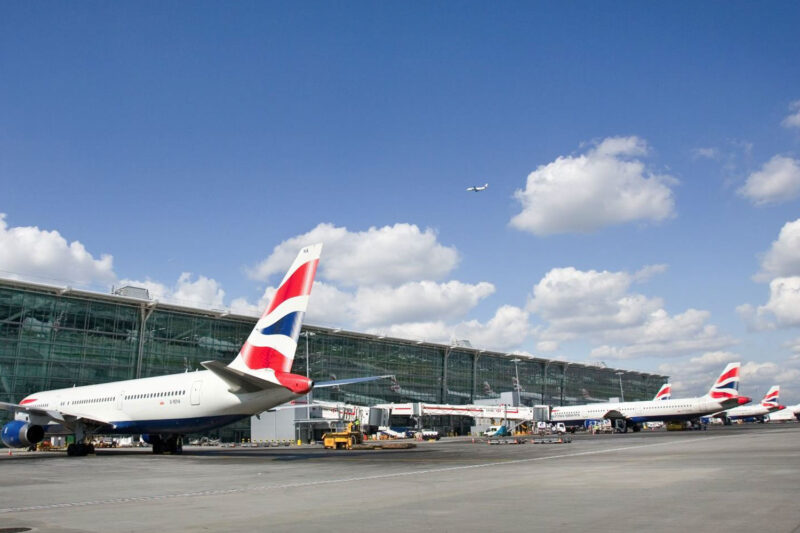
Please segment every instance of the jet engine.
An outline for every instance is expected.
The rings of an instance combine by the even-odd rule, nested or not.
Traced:
[[[43,440],[44,436],[44,428],[39,425],[31,425],[30,423],[20,420],[14,420],[4,425],[0,434],[0,440],[7,446],[13,448],[25,448],[34,445]]]

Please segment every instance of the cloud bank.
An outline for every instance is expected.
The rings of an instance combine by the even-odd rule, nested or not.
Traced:
[[[511,227],[541,236],[564,233],[589,233],[608,226],[636,221],[661,221],[674,216],[674,198],[671,187],[678,182],[670,175],[650,173],[641,159],[649,153],[645,140],[633,136],[606,138],[585,153],[577,156],[563,156],[550,163],[540,166],[528,176],[525,188],[515,191],[515,197],[520,203],[523,210],[510,220]]]

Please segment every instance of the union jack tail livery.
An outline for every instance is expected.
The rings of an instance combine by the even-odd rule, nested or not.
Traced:
[[[739,397],[738,391],[740,378],[739,375],[741,363],[736,362],[734,363],[729,363],[725,368],[710,390],[707,396],[713,399],[729,399]]]
[[[772,386],[762,400],[761,405],[764,407],[772,409],[776,409],[780,407],[779,403],[780,385],[776,385]]]
[[[302,249],[289,269],[266,310],[255,326],[242,348],[239,354],[230,366],[245,371],[268,369],[281,373],[290,372],[296,349],[303,318],[307,308],[311,290],[323,244],[316,244]]]
[[[665,383],[657,393],[654,398],[654,400],[667,400],[671,398],[671,383]]]

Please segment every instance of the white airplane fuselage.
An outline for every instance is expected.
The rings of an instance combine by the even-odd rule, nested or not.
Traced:
[[[737,407],[719,414],[725,416],[730,419],[735,420],[750,418],[759,418],[779,409],[777,406],[766,406],[762,404],[758,404],[754,405],[749,405]]]
[[[772,412],[768,414],[768,422],[793,422],[798,421],[798,412],[795,410],[797,406],[796,405],[794,410],[792,407],[787,407],[783,409]]]
[[[566,425],[571,426],[583,425],[587,420],[612,419],[623,419],[635,423],[654,421],[682,421],[693,420],[714,413],[738,403],[737,398],[724,400],[705,397],[678,399],[588,404],[571,406],[554,407],[551,411],[551,422],[562,422]]]
[[[58,412],[67,417],[106,422],[100,431],[104,434],[168,433],[183,434],[204,431],[234,422],[299,397],[284,387],[249,393],[230,393],[230,386],[212,372],[204,370],[199,371],[39,392],[28,396],[20,403],[28,407]],[[51,420],[31,413],[17,412],[15,418],[44,426],[47,434],[69,434],[74,432],[66,428],[61,429]]]

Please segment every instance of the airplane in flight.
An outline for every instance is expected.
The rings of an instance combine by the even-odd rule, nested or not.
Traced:
[[[654,400],[666,400],[671,399],[671,383],[664,383],[653,399]]]
[[[481,192],[487,189],[488,187],[488,183],[487,183],[482,186],[472,186],[467,188],[466,191],[473,192]]]
[[[699,426],[701,417],[739,405],[748,404],[752,399],[738,394],[740,363],[729,363],[706,395],[697,398],[603,403],[555,407],[551,411],[550,422],[563,422],[567,427],[582,426],[589,420],[611,419],[625,433],[629,427],[635,432],[640,431],[642,422],[657,421],[691,421],[695,426]]]
[[[206,370],[39,392],[29,395],[17,404],[0,402],[0,408],[12,412],[15,419],[3,426],[0,438],[10,448],[28,447],[42,441],[46,435],[75,435],[77,441],[68,447],[68,456],[83,456],[94,451],[90,438],[96,434],[140,434],[153,448],[153,453],[182,453],[182,435],[217,428],[262,412],[308,393],[314,388],[338,386],[379,379],[375,376],[316,383],[307,377],[290,373],[298,339],[322,248],[322,243],[302,248],[287,273],[267,309],[258,321],[234,361],[227,365],[219,361],[208,361],[201,363]]]
[[[712,414],[712,417],[730,420],[740,420],[748,418],[752,418],[763,419],[764,416],[772,412],[781,410],[786,407],[779,404],[780,385],[776,385],[771,387],[760,403],[758,404],[742,406]]]

